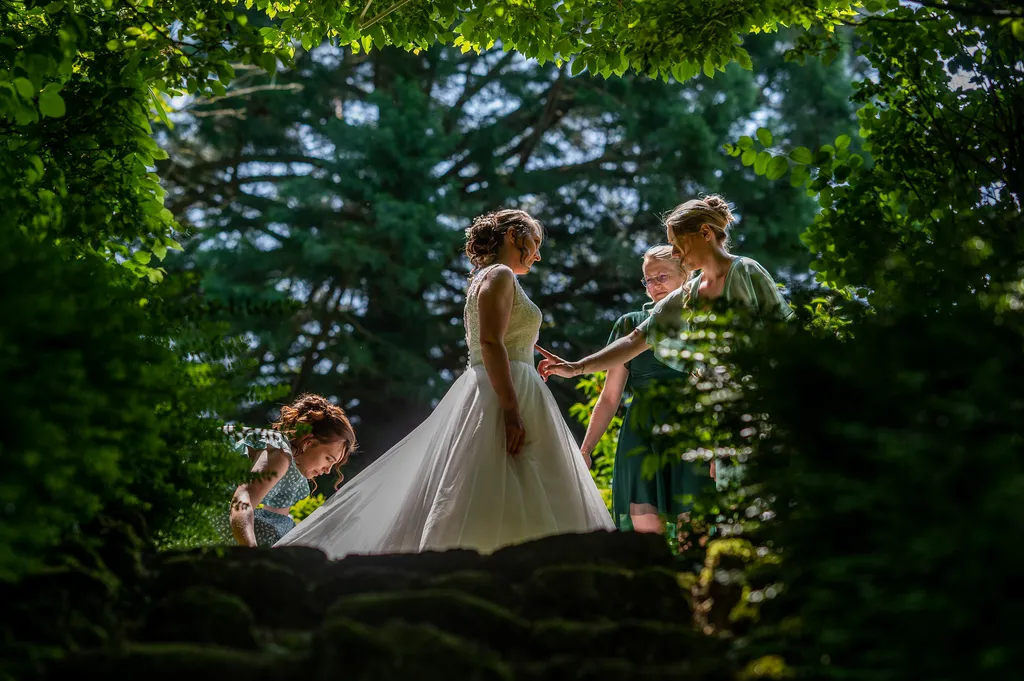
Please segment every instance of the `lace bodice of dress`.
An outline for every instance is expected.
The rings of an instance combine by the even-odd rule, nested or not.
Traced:
[[[529,299],[516,278],[513,303],[508,324],[504,338],[504,343],[510,361],[518,361],[533,364],[534,347],[537,342],[542,318],[542,311]],[[471,280],[467,291],[464,317],[467,343],[470,353],[470,366],[482,364],[478,302],[479,288],[484,276],[494,265],[481,269]]]

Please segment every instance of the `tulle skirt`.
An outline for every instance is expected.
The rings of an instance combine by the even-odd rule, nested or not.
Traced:
[[[343,486],[341,490],[274,545],[301,545],[319,548],[335,559],[351,554],[394,553],[465,548],[487,553],[501,547],[549,535],[614,529],[610,515],[549,390],[531,364],[514,361],[509,363],[527,438],[516,457],[506,455],[503,417],[497,397],[483,366],[472,366],[455,382],[430,417],[393,448]]]

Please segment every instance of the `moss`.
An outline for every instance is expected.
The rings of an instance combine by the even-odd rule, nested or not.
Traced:
[[[155,641],[203,643],[246,649],[256,649],[257,643],[254,632],[255,621],[251,610],[242,599],[207,586],[196,586],[166,597],[151,610],[143,633],[144,640]]]
[[[581,658],[573,656],[563,656],[558,658],[531,663],[524,666],[517,675],[517,681],[670,681],[674,680],[697,681],[734,681],[734,677],[728,667],[714,666],[697,667],[688,663],[647,665],[635,662],[629,659],[609,658]]]
[[[595,623],[563,620],[544,620],[534,624],[531,631],[532,650],[537,658],[571,655],[581,658],[602,657],[624,657],[638,664],[680,663],[695,657],[720,657],[726,652],[721,643],[709,640],[695,632],[692,627],[653,621],[630,620]]]
[[[196,559],[175,561],[163,568],[154,581],[151,592],[159,597],[183,591],[193,585],[205,585],[239,597],[247,603],[258,622],[265,626],[288,627],[309,618],[311,584],[310,579],[271,559],[266,559],[264,553],[255,551],[248,561],[217,560],[207,556]]]
[[[494,652],[429,625],[392,622],[380,627],[371,627],[363,623],[337,618],[326,622],[320,632],[314,658],[318,664],[311,677],[316,681],[334,681],[340,677],[369,681],[392,681],[396,679],[415,679],[419,681],[511,681],[514,677],[511,669]]]
[[[375,568],[366,566],[354,569],[334,569],[324,582],[315,586],[312,597],[316,609],[309,614],[319,620],[329,606],[344,597],[357,594],[411,590],[423,587],[428,580],[417,572],[379,567]]]
[[[397,592],[354,595],[340,599],[328,611],[327,620],[341,618],[357,621],[368,626],[382,626],[398,621],[415,624],[428,624],[447,633],[503,651],[516,647],[528,631],[528,624],[505,609],[488,601],[454,590],[433,589],[413,592]]]
[[[513,611],[518,611],[519,597],[509,579],[484,570],[465,570],[439,576],[430,580],[429,587],[437,589],[453,589],[489,601]]]
[[[681,588],[675,573],[668,570],[648,570],[637,572],[614,567],[567,565],[558,565],[537,570],[519,589],[523,602],[522,608],[531,617],[559,617],[565,615],[582,620],[617,619],[624,618],[659,619],[671,622],[688,623],[692,617],[686,592]]]
[[[70,656],[50,669],[44,681],[60,681],[73,677],[113,679],[145,679],[149,681],[223,681],[227,679],[297,681],[305,677],[302,660],[284,657],[262,655],[220,647],[189,644],[133,644],[117,651],[95,651]]]
[[[675,560],[662,536],[631,532],[608,532],[598,531],[589,533],[554,535],[523,544],[503,548],[490,556],[487,561],[487,568],[515,576],[555,564],[568,565],[600,565],[631,569],[640,569],[655,566],[671,567]]]

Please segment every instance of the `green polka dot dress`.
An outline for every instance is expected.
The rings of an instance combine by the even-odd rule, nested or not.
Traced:
[[[278,449],[288,454],[291,459],[290,466],[284,475],[265,496],[262,502],[264,506],[279,508],[289,508],[310,495],[309,484],[296,465],[287,438],[277,431],[225,425],[224,431],[232,448],[248,458],[248,450]],[[296,525],[292,517],[258,507],[254,512],[254,530],[258,546],[272,546]],[[226,543],[235,544],[230,525],[230,508],[226,513],[218,514],[215,520],[216,529]]]

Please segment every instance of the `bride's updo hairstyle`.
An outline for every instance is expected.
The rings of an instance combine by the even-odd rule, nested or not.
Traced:
[[[272,427],[293,440],[310,432],[322,444],[332,444],[343,440],[346,444],[343,455],[334,467],[336,478],[334,488],[337,490],[344,478],[341,468],[357,448],[356,436],[344,410],[320,395],[310,394],[303,394],[289,405],[281,407],[280,419]]]
[[[669,228],[677,235],[698,232],[701,226],[705,224],[714,232],[716,240],[723,248],[728,248],[730,241],[730,228],[735,219],[726,200],[718,195],[712,195],[699,199],[693,199],[682,204],[673,209],[664,219],[664,225]]]
[[[465,252],[475,270],[492,264],[496,261],[507,232],[511,231],[524,258],[528,254],[527,249],[522,246],[522,240],[529,235],[534,227],[543,232],[543,226],[534,218],[524,211],[515,209],[506,209],[492,212],[476,217],[465,232],[466,237]]]

